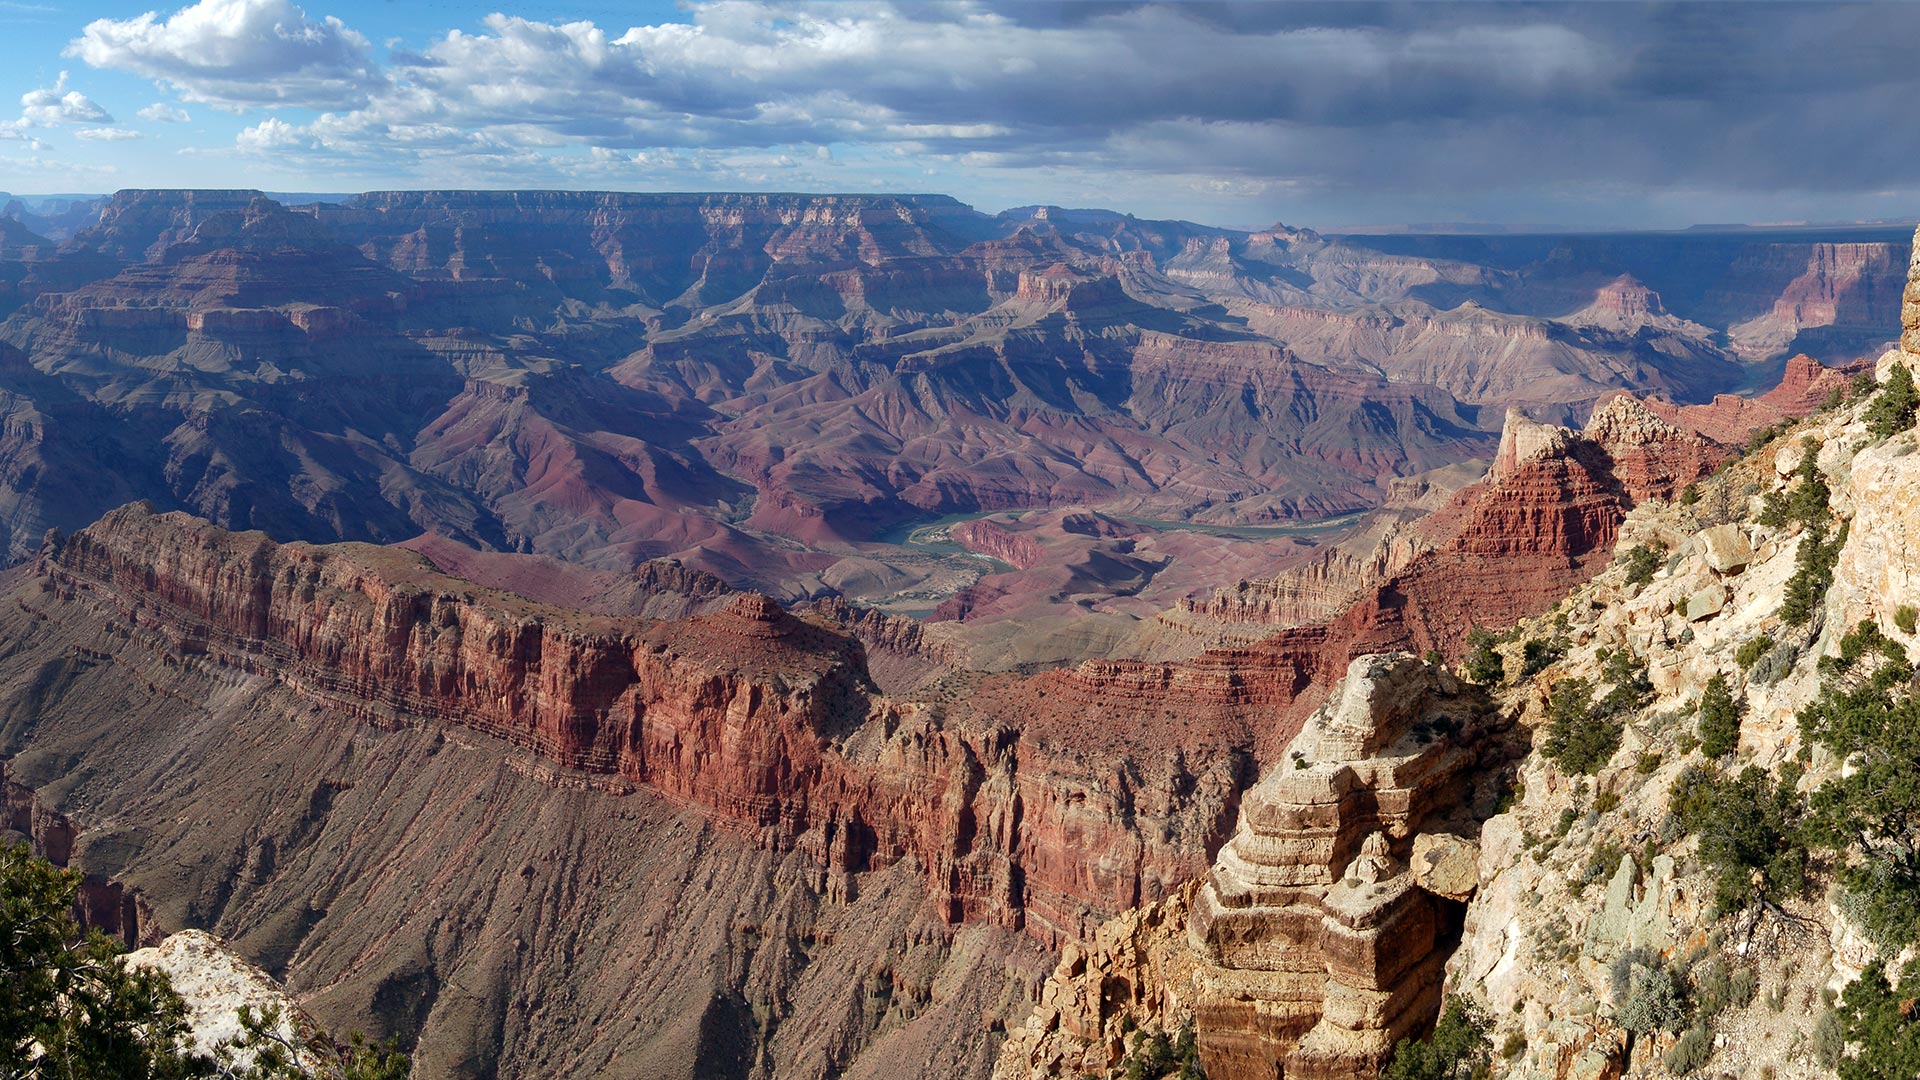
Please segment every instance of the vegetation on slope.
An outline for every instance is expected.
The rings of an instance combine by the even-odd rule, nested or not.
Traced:
[[[195,1052],[185,1004],[163,971],[126,965],[122,944],[96,931],[82,931],[72,915],[82,879],[77,871],[59,868],[30,854],[24,846],[0,846],[0,1075],[19,1080],[187,1080],[192,1077],[231,1080],[405,1080],[410,1061],[393,1045],[372,1045],[357,1036],[345,1046],[321,1042],[295,1047],[282,1036],[278,1016],[241,1010],[243,1035],[208,1056]]]

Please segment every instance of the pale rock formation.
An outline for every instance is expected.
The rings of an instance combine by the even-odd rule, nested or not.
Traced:
[[[1480,692],[1406,654],[1379,654],[1354,659],[1340,689],[1306,724],[1282,760],[1243,799],[1239,826],[1195,900],[1188,932],[1201,961],[1192,998],[1206,1073],[1217,1080],[1274,1076],[1275,1061],[1289,1078],[1353,1076],[1378,1067],[1398,1040],[1429,1022],[1439,1001],[1440,971],[1462,910],[1457,901],[1428,892],[1403,860],[1409,852],[1437,850],[1436,842],[1414,847],[1435,809],[1470,807],[1476,739],[1486,704]],[[1458,895],[1458,865],[1450,867],[1448,893]]]
[[[1519,408],[1511,407],[1506,412],[1498,453],[1489,471],[1489,480],[1496,483],[1511,475],[1521,464],[1549,454],[1566,454],[1574,434],[1568,429],[1531,420]]]
[[[1903,297],[1901,349],[1910,354],[1920,354],[1920,230],[1917,230],[1907,285]]]
[[[1695,539],[1706,562],[1714,571],[1724,574],[1738,573],[1753,560],[1753,547],[1743,528],[1738,523],[1727,523],[1702,530],[1696,534]]]
[[[310,1048],[301,1053],[307,1065],[316,1066],[321,1058],[310,1049],[325,1037],[317,1024],[273,977],[242,958],[221,940],[201,930],[184,930],[166,937],[158,945],[133,951],[124,958],[128,968],[151,968],[164,972],[185,1003],[195,1050],[211,1056],[217,1047],[242,1036],[240,1009],[245,1007],[258,1014],[276,1011],[278,1035],[292,1046]]]
[[[1713,617],[1723,610],[1729,597],[1727,587],[1717,582],[1705,586],[1695,592],[1688,598],[1685,609],[1685,616],[1689,622],[1696,622]]]
[[[1436,895],[1463,902],[1469,899],[1478,886],[1478,862],[1481,849],[1475,841],[1445,833],[1424,833],[1416,837],[1410,862],[1410,870],[1421,887]]]

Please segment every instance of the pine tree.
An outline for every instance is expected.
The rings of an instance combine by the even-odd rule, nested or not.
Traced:
[[[1873,434],[1884,438],[1914,426],[1917,405],[1920,401],[1911,372],[1905,363],[1895,363],[1888,379],[1866,411],[1865,418]]]
[[[1719,758],[1731,752],[1737,746],[1740,730],[1739,705],[1731,694],[1725,676],[1716,674],[1706,685],[1699,705],[1697,731],[1703,751],[1708,758]]]

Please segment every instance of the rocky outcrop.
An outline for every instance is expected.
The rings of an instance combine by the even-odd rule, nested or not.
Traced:
[[[953,540],[969,550],[998,560],[1020,569],[1031,569],[1039,564],[1045,556],[1040,546],[1033,538],[1020,535],[984,519],[976,519],[955,525],[949,532]]]
[[[1437,1010],[1442,970],[1463,914],[1455,882],[1444,895],[1427,891],[1408,864],[1421,833],[1441,831],[1440,818],[1452,813],[1470,828],[1472,769],[1487,702],[1448,674],[1409,656],[1378,655],[1355,659],[1343,684],[1289,745],[1286,760],[1270,769],[1242,800],[1239,826],[1194,902],[1189,934],[1200,963],[1192,999],[1207,1075],[1225,1080],[1275,1076],[1331,1079],[1365,1074],[1383,1063],[1395,1041],[1426,1025]]]
[[[1907,353],[1920,355],[1920,231],[1917,232],[1907,283],[1903,295],[1900,346]]]
[[[1672,499],[1688,484],[1710,473],[1726,455],[1725,450],[1698,435],[1678,429],[1654,413],[1642,401],[1628,394],[1610,399],[1591,415],[1583,433],[1604,448],[1611,460],[1610,473],[1634,501],[1650,498]]]
[[[261,1017],[269,1011],[277,1018],[273,1033],[288,1046],[299,1067],[317,1071],[323,1066],[318,1042],[326,1037],[318,1025],[275,979],[236,953],[230,946],[202,930],[184,930],[167,936],[156,944],[127,953],[123,961],[128,968],[153,969],[165,974],[173,990],[183,999],[193,1050],[210,1058],[218,1048],[242,1038],[241,1008]],[[243,1069],[255,1059],[251,1052],[235,1055],[235,1065]]]
[[[1833,369],[1802,353],[1787,361],[1779,382],[1765,393],[1753,398],[1719,393],[1707,404],[1684,406],[1652,398],[1643,404],[1678,427],[1729,447],[1743,446],[1754,431],[1814,412],[1836,391],[1844,392],[1857,365]]]
[[[1099,926],[1088,942],[1064,946],[1057,966],[1042,987],[1039,1000],[1024,1025],[1011,1029],[993,1073],[995,1080],[1045,1080],[1052,1077],[1102,1075],[1119,1063],[1128,1050],[1154,1030],[1170,1035],[1192,1022],[1191,996],[1197,960],[1186,939],[1190,905],[1199,882],[1195,880],[1170,897],[1125,913]]]

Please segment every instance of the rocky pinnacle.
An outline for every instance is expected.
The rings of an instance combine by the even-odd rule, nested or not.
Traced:
[[[1903,304],[1901,349],[1910,354],[1920,354],[1920,229],[1917,228]]]

